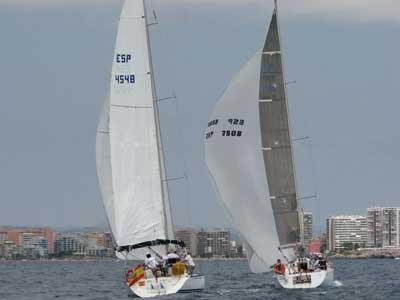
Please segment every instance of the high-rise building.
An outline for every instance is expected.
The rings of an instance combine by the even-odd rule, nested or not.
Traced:
[[[190,228],[183,228],[175,231],[175,238],[180,241],[184,241],[186,248],[191,254],[194,257],[198,255],[198,240],[197,235],[198,231],[196,229]]]
[[[213,257],[211,256],[227,257],[229,256],[230,248],[230,235],[229,231],[221,229],[207,230],[202,229],[198,233],[198,255],[202,257]]]
[[[373,248],[400,248],[400,208],[388,208],[375,207],[371,208],[368,208],[367,212],[368,226],[367,232],[368,232],[367,242],[367,246]]]
[[[382,212],[381,208],[374,207],[376,208],[368,208],[367,213],[367,246],[373,248],[381,248],[383,243],[382,236]]]
[[[310,242],[313,238],[313,217],[312,213],[308,212],[300,212],[299,216],[300,218],[300,234],[301,240],[306,247],[308,246]]]
[[[87,246],[87,242],[81,237],[74,235],[59,235],[61,236],[57,236],[55,244],[55,253],[58,254],[68,253],[79,254],[85,254],[86,252]]]
[[[327,221],[327,226],[328,248],[331,251],[335,251],[345,249],[350,246],[353,247],[365,247],[367,240],[367,218],[363,216],[332,216]]]
[[[45,237],[39,236],[33,233],[24,233],[20,235],[21,241],[22,250],[22,254],[27,257],[40,257],[47,256],[48,254],[48,241]]]

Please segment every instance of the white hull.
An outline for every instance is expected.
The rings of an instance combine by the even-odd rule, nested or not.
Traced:
[[[287,269],[284,275],[276,275],[277,280],[281,287],[289,289],[303,289],[316,288],[322,286],[328,286],[334,283],[334,270],[328,266],[327,270],[317,270],[313,272],[288,274],[290,273]]]
[[[164,277],[143,279],[138,282],[132,286],[130,288],[135,295],[142,298],[147,298],[166,295],[174,294],[178,292],[189,278],[189,275],[184,274],[186,275],[178,276]]]
[[[185,283],[179,292],[189,292],[200,291],[204,289],[205,285],[205,276],[200,274],[193,274]]]

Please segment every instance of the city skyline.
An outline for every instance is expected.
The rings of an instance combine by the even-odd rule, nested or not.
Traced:
[[[393,256],[400,251],[400,207],[369,207],[364,215],[341,215],[329,217],[326,221],[326,227],[323,233],[314,232],[312,228],[313,218],[312,213],[305,212],[300,215],[300,228],[299,239],[306,248],[312,253],[320,253],[327,251],[341,255],[347,253],[351,255],[376,256],[382,255]],[[72,231],[58,231],[48,227],[43,228],[5,227],[0,225],[0,259],[48,258],[89,257],[114,257],[114,244],[112,234],[107,228],[83,228]],[[175,239],[184,242],[186,248],[193,257],[212,258],[219,257],[242,258],[247,251],[236,231],[231,228],[205,228],[183,227],[174,229]]]
[[[0,151],[2,166],[0,174],[2,184],[0,221],[10,225],[89,226],[106,224],[95,172],[94,155],[94,138],[100,110],[107,92],[115,35],[115,22],[119,14],[121,1],[99,1],[95,7],[91,1],[43,1],[37,2],[17,0],[1,2],[1,31],[5,37],[4,54],[0,59],[5,71],[1,75],[5,102],[0,113],[0,124],[3,129],[4,143]],[[399,106],[395,99],[399,93],[395,75],[400,66],[394,58],[400,50],[400,42],[392,38],[399,29],[399,19],[387,0],[380,2],[379,9],[372,3],[348,5],[346,13],[334,2],[289,5],[289,1],[280,1],[287,78],[298,82],[288,87],[294,137],[312,136],[311,141],[295,143],[296,168],[299,182],[299,197],[317,194],[318,200],[306,200],[302,203],[306,211],[312,211],[315,216],[315,227],[321,228],[328,216],[350,211],[359,213],[371,205],[394,206],[398,203],[397,180],[399,140],[398,133],[393,130]],[[192,1],[177,2],[182,4],[167,7],[159,1],[150,2],[156,7],[160,26],[152,32],[159,96],[178,95],[178,114],[174,102],[162,104],[162,118],[166,147],[169,177],[181,177],[186,166],[189,182],[171,183],[175,223],[179,225],[231,227],[212,189],[203,160],[203,132],[212,108],[232,77],[263,40],[267,23],[272,11],[272,2],[247,1],[255,5],[227,5],[226,1],[215,7],[210,0],[194,5]],[[382,54],[381,44],[389,45]],[[183,155],[186,159],[185,165],[180,159]],[[22,72],[25,79],[17,80]],[[32,23],[36,29],[32,35]],[[376,106],[377,99],[383,104]]]

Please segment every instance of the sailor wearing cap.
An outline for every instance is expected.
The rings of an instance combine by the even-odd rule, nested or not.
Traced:
[[[158,268],[158,264],[154,256],[153,258],[152,255],[150,253],[146,253],[146,257],[144,261],[144,263],[145,269],[149,269],[153,271],[157,269]]]

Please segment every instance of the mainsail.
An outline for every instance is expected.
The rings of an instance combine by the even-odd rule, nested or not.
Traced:
[[[264,47],[249,60],[232,82],[214,109],[207,129],[205,147],[207,164],[217,192],[241,237],[248,252],[249,265],[253,272],[267,272],[276,259],[284,256],[290,260],[295,257],[294,248],[299,240],[299,226],[295,179],[285,85],[276,8],[275,7]]]
[[[96,155],[98,175],[104,204],[108,220],[117,248],[128,250],[133,249],[133,255],[139,258],[143,258],[144,251],[140,251],[141,248],[150,244],[162,244],[156,249],[161,255],[165,249],[165,241],[173,238],[173,227],[169,203],[167,182],[156,99],[145,5],[143,0],[126,0],[120,18],[113,63],[109,97],[105,103],[97,131]]]

